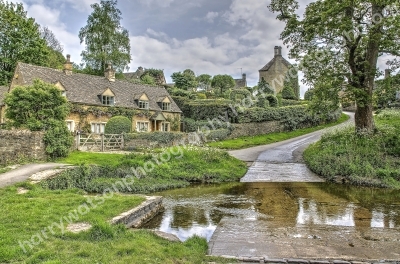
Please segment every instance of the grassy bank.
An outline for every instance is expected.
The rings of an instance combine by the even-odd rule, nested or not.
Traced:
[[[355,185],[400,188],[400,111],[386,110],[375,116],[376,131],[373,135],[367,136],[363,136],[355,135],[354,128],[349,128],[324,135],[320,141],[310,146],[304,153],[304,158],[309,168],[318,174],[329,180],[340,180]]]
[[[272,133],[263,135],[247,137],[240,137],[236,139],[224,140],[225,141],[214,142],[208,143],[208,146],[215,147],[222,149],[228,149],[233,150],[246,148],[256,146],[269,144],[282,141],[300,136],[320,130],[329,127],[337,125],[346,121],[349,119],[349,116],[342,114],[340,118],[335,122],[314,127],[301,129],[296,130],[288,132]]]
[[[122,226],[111,226],[107,221],[117,215],[140,204],[145,199],[137,196],[115,195],[111,198],[106,198],[102,204],[100,196],[95,197],[87,196],[83,191],[75,189],[59,191],[45,190],[39,186],[25,183],[0,190],[0,207],[3,211],[0,215],[0,263],[155,263],[201,263],[216,260],[205,256],[207,249],[207,244],[205,240],[197,237],[193,237],[184,243],[170,242],[160,238],[147,231],[137,231],[129,230]],[[76,234],[64,230],[69,223],[84,222],[90,223],[93,227],[88,231]],[[30,189],[27,194],[17,194],[18,185]],[[81,210],[84,203],[90,210]],[[224,259],[217,259],[218,263],[225,263]],[[87,201],[92,198],[92,205]],[[29,243],[34,247],[30,249]],[[71,217],[72,214],[79,217]]]
[[[191,183],[212,183],[237,181],[246,173],[247,169],[245,163],[230,156],[227,152],[211,148],[204,148],[189,146],[181,146],[177,147],[154,150],[146,154],[132,154],[126,155],[94,153],[74,152],[67,158],[58,161],[60,162],[78,165],[85,161],[86,165],[81,166],[75,169],[66,171],[56,178],[42,182],[43,187],[51,189],[60,189],[79,188],[89,192],[94,192],[101,193],[108,189],[118,185],[118,191],[130,193],[146,193],[187,186]],[[124,180],[128,184],[119,184]],[[89,164],[95,165],[97,166],[89,166]]]

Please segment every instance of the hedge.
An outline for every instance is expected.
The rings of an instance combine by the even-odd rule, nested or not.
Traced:
[[[231,130],[227,129],[220,129],[216,130],[213,130],[209,131],[208,135],[206,137],[207,140],[214,141],[218,141],[226,139],[231,133]]]
[[[303,104],[303,102],[298,100],[282,99],[281,100],[281,105],[282,107],[286,106],[301,105]]]
[[[126,135],[126,139],[128,140],[132,140],[139,139],[152,141],[165,144],[168,143],[178,140],[182,139],[184,137],[184,133],[171,132],[167,132],[155,131],[156,132],[146,133],[131,133]]]
[[[230,129],[232,128],[231,123],[226,121],[227,120],[215,119],[207,121],[203,120],[197,121],[193,119],[189,118],[185,118],[183,119],[184,127],[184,131],[187,132],[195,132],[199,129],[201,129],[205,127],[209,128],[211,130],[222,129]]]
[[[195,120],[206,120],[223,117],[227,116],[230,121],[235,118],[235,115],[231,108],[232,105],[235,105],[233,101],[224,99],[208,99],[204,100],[192,100],[182,101],[182,105],[181,109],[183,113],[184,117],[191,118]]]
[[[314,114],[309,111],[305,105],[300,105],[298,106],[291,106],[276,108],[261,108],[257,107],[253,108],[245,109],[239,114],[238,119],[238,123],[262,122],[271,121],[281,121],[285,125],[286,129],[291,130],[308,126],[313,126],[321,124],[323,122],[336,120],[340,117],[341,111],[340,109],[330,114],[325,118],[322,117],[322,115]]]

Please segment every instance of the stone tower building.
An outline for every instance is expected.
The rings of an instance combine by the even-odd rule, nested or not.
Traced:
[[[277,94],[282,91],[284,84],[285,77],[292,66],[286,59],[282,57],[282,47],[278,46],[275,46],[274,51],[274,58],[267,64],[263,68],[259,70],[259,82],[263,79],[274,89]],[[299,91],[294,91],[296,95]],[[297,84],[298,82],[298,77],[294,77],[297,78]]]

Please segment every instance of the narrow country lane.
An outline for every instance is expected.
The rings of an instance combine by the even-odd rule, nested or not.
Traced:
[[[8,172],[1,174],[0,175],[0,188],[6,187],[14,184],[17,183],[25,181],[33,174],[47,170],[51,170],[57,168],[68,166],[70,166],[66,164],[54,163],[42,163],[38,164],[30,164],[24,165]]]
[[[272,144],[233,151],[228,152],[233,156],[239,159],[247,162],[251,165],[246,174],[241,180],[241,182],[320,182],[325,181],[309,170],[304,163],[302,156],[303,151],[307,148],[307,146],[319,140],[322,134],[328,131],[334,131],[340,127],[354,124],[354,113],[346,112],[351,117],[348,121],[339,125],[318,131],[292,139]]]

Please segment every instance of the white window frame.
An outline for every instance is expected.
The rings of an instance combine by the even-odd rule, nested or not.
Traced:
[[[171,103],[169,102],[162,102],[162,110],[165,111],[170,111],[171,109]]]
[[[103,105],[112,106],[115,104],[115,96],[112,96],[102,95],[102,103]]]
[[[67,126],[67,127],[70,132],[75,132],[75,124],[74,120],[67,120],[65,121]]]
[[[162,122],[161,125],[160,131],[167,132],[169,132],[171,128],[170,123],[171,122]],[[168,127],[165,127],[166,126]],[[165,129],[166,128],[168,129]]]
[[[150,130],[150,122],[146,121],[137,121],[136,124],[136,131],[139,132],[149,132]],[[146,128],[148,129],[145,129]]]
[[[91,133],[98,134],[104,134],[106,122],[91,122]]]
[[[139,99],[138,104],[139,109],[149,109],[149,101],[145,100],[140,100]]]

